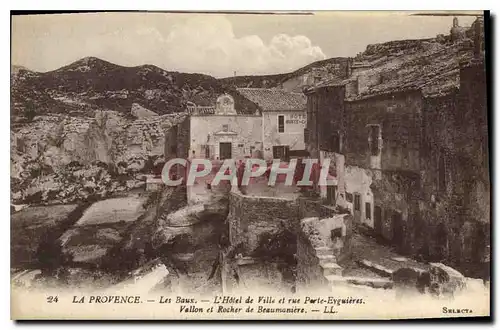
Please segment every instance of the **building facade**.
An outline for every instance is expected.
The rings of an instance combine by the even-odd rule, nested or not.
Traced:
[[[230,95],[224,94],[218,98],[215,106],[211,107],[193,107],[188,109],[190,112],[190,148],[189,157],[194,158],[217,159],[221,160],[228,159],[242,159],[246,157],[250,157],[262,149],[262,116],[259,114],[238,114],[234,106],[234,100]]]
[[[465,272],[472,271],[489,244],[490,220],[490,193],[486,85],[482,38],[476,37],[473,51],[467,50],[474,58],[459,63],[456,77],[459,83],[456,87],[434,95],[425,95],[417,83],[406,87],[388,88],[386,92],[373,92],[372,86],[393,86],[392,80],[372,81],[372,76],[363,77],[363,71],[357,72],[356,77],[317,85],[306,90],[307,100],[307,125],[305,131],[306,148],[313,158],[320,158],[327,154],[336,155],[336,159],[343,159],[344,166],[337,169],[338,184],[333,203],[345,203],[351,211],[355,222],[372,228],[374,233],[396,247],[400,252],[434,261],[445,261]],[[473,26],[477,30],[475,36],[480,36],[481,27],[479,19]],[[370,87],[360,88],[360,82]]]
[[[304,136],[304,129],[306,125],[307,118],[306,113],[306,98],[304,94],[300,93],[288,92],[284,90],[255,88],[241,88],[237,90],[245,97],[256,104],[261,110],[261,127],[262,155],[265,160],[278,159],[285,159],[289,157],[291,151],[299,151],[305,149]]]

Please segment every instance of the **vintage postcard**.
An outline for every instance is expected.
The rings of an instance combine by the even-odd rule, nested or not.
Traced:
[[[488,132],[489,12],[321,12],[234,12],[230,13],[114,12],[12,15],[10,140],[11,146],[11,319],[20,320],[94,319],[216,320],[378,320],[490,316],[490,178]]]

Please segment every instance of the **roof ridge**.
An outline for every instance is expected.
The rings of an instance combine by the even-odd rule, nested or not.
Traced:
[[[267,88],[249,87],[243,87],[241,88],[237,88],[237,90],[246,90],[265,91],[276,91],[290,94],[303,95],[303,93],[299,92],[288,91],[283,89],[277,88]]]

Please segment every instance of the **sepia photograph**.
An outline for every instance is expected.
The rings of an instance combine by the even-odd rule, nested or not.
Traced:
[[[11,320],[130,320],[390,320],[397,319],[490,318],[491,230],[491,54],[491,20],[489,11],[437,11],[128,12],[11,12],[10,133],[10,256]]]

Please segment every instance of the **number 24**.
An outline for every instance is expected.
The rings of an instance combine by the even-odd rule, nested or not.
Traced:
[[[49,296],[45,299],[47,299],[47,303],[57,303],[58,301],[58,297],[56,296]]]

